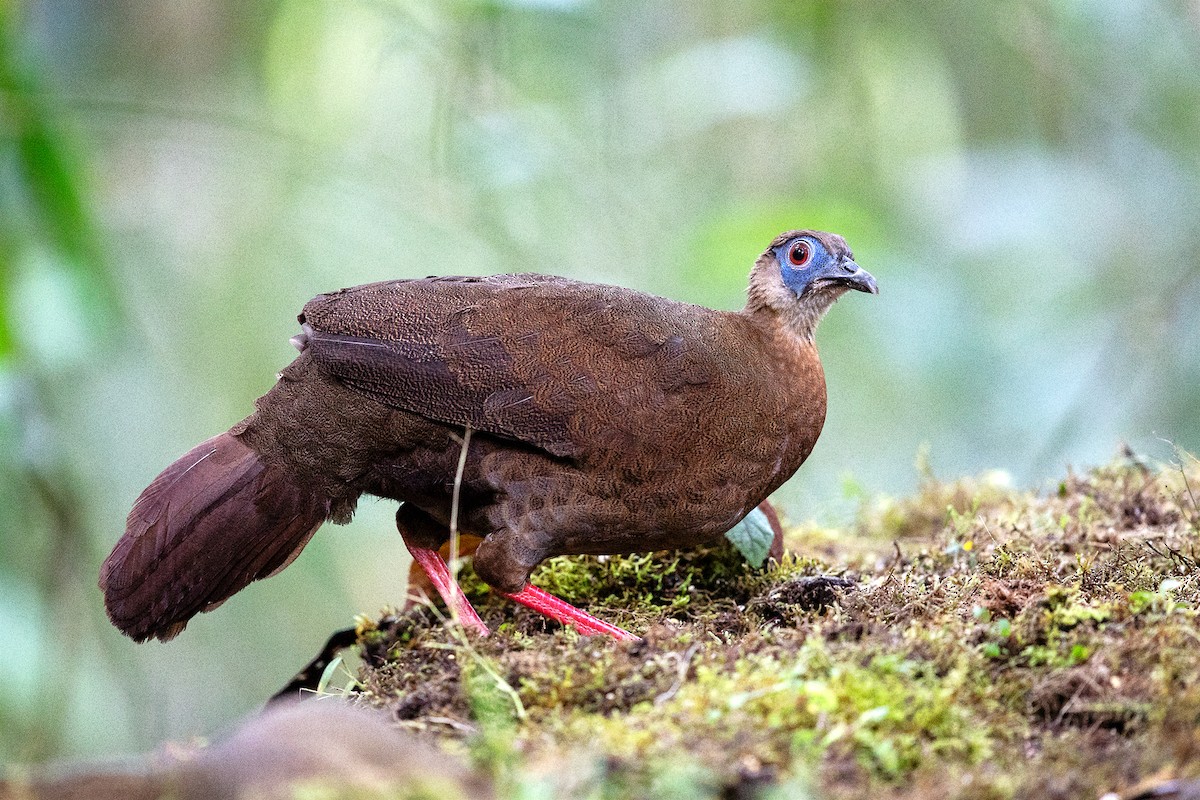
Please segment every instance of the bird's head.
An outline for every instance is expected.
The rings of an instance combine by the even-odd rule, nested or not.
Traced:
[[[811,338],[820,319],[828,309],[842,294],[851,289],[876,294],[879,289],[874,278],[855,263],[851,249],[840,235],[824,232],[805,230],[787,232],[777,236],[758,259],[751,273],[747,309],[750,313],[768,311],[778,313],[796,333],[806,338]]]

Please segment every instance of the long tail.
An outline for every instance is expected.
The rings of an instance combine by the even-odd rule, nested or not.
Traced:
[[[165,641],[180,633],[195,614],[211,610],[253,581],[272,575],[290,564],[329,514],[329,502],[297,487],[285,471],[264,465],[252,449],[227,432],[200,444],[161,473],[140,495],[128,517],[125,533],[102,566],[99,583],[109,617],[117,628],[139,642],[153,637]]]

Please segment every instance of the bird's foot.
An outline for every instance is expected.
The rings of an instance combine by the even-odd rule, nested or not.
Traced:
[[[527,583],[522,590],[516,593],[499,592],[504,596],[558,622],[572,625],[583,635],[607,635],[619,641],[637,641],[638,637],[621,628],[599,619],[555,596]]]
[[[482,636],[488,636],[489,630],[470,603],[451,573],[447,564],[436,550],[409,545],[409,549],[414,559],[424,571],[454,617],[465,627],[474,631]]]

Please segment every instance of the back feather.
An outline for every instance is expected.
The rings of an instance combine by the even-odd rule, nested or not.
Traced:
[[[278,572],[294,559],[329,514],[329,502],[297,487],[286,472],[264,465],[255,452],[227,432],[198,445],[164,471],[140,495],[128,517],[126,531],[102,566],[99,582],[112,623],[138,642],[154,637],[166,641],[180,633],[194,614],[211,610],[251,582]]]

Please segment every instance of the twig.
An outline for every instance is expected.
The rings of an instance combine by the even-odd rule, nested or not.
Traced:
[[[396,720],[395,725],[411,730],[424,731],[429,729],[430,725],[443,725],[468,734],[473,734],[479,732],[477,727],[449,717],[439,716],[432,716],[417,720]]]
[[[1189,515],[1189,527],[1200,533],[1200,507],[1193,492],[1185,467],[1180,459],[1179,469],[1185,486],[1185,489],[1191,502],[1193,510],[1193,514]]]
[[[680,660],[678,665],[676,678],[672,686],[667,691],[656,696],[653,702],[655,706],[662,705],[671,699],[678,692],[687,676],[693,658],[700,646],[700,642],[696,642],[689,647]]]
[[[452,501],[449,526],[450,538],[450,557],[449,564],[452,576],[457,577],[459,553],[459,543],[458,520],[461,488],[472,431],[471,425],[467,424],[464,428],[464,433],[452,491]]]
[[[1187,514],[1181,503],[1180,509],[1190,528],[1200,534],[1200,506],[1193,491],[1186,471],[1184,454],[1193,461],[1197,461],[1196,457],[1181,448],[1178,444],[1162,437],[1158,438],[1172,447],[1176,460],[1173,464],[1179,471],[1183,480],[1186,492],[1191,502],[1193,513]]]
[[[444,725],[461,732],[473,734],[478,732],[478,728],[474,726],[449,717],[437,716],[425,717],[426,723]]]
[[[268,705],[283,700],[290,700],[305,692],[314,692],[327,668],[342,651],[356,645],[358,637],[356,628],[345,628],[337,631],[330,636],[319,653],[289,681],[287,685],[277,692],[267,701]]]

